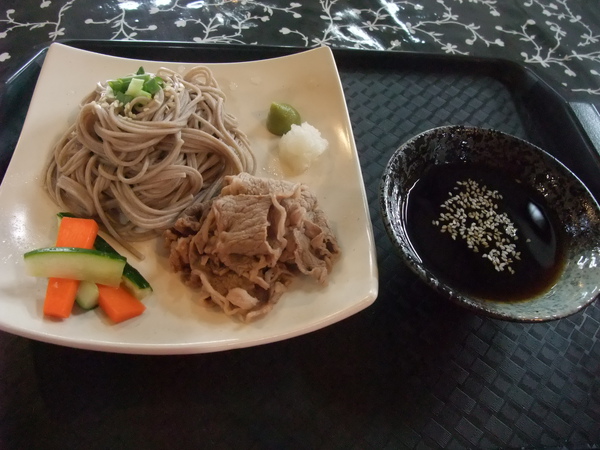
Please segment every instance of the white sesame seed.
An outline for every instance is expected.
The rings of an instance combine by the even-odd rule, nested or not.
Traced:
[[[516,245],[510,241],[518,240],[516,227],[505,213],[498,213],[499,205],[497,201],[504,197],[496,190],[490,190],[485,186],[481,186],[474,180],[468,179],[464,181],[457,181],[456,184],[448,194],[448,199],[439,206],[447,212],[440,214],[433,224],[440,227],[441,232],[448,232],[454,241],[459,235],[466,243],[468,248],[475,252],[479,253],[479,246],[486,248],[494,246],[488,253],[482,253],[482,258],[491,261],[497,271],[503,271],[505,266],[511,274],[515,272],[510,265],[513,261],[512,257],[520,261],[520,253],[516,251]]]

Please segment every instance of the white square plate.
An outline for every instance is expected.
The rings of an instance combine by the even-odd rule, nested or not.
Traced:
[[[0,188],[0,329],[33,339],[72,347],[124,353],[157,354],[201,353],[252,346],[277,341],[310,332],[344,319],[370,305],[377,298],[378,280],[374,240],[357,152],[342,88],[332,52],[325,47],[283,57],[243,63],[208,64],[227,95],[226,110],[239,118],[240,128],[249,135],[258,163],[257,175],[306,182],[316,194],[340,243],[342,256],[335,266],[328,287],[317,286],[312,280],[298,279],[267,316],[249,324],[241,323],[194,301],[194,292],[181,283],[178,275],[170,272],[160,238],[136,245],[147,257],[139,262],[123,251],[133,265],[141,271],[153,286],[155,293],[144,301],[148,308],[143,315],[120,324],[111,324],[100,309],[76,313],[66,320],[53,320],[44,317],[42,311],[46,280],[26,276],[22,254],[35,248],[51,246],[55,238],[58,208],[48,197],[42,185],[44,165],[53,145],[76,116],[80,102],[99,82],[135,72],[140,65],[152,73],[162,66],[182,72],[198,63],[157,62],[114,57],[81,50],[60,44],[52,44],[46,56],[16,150]],[[277,138],[266,131],[265,119],[272,100],[293,104],[307,121],[318,128],[330,144],[327,152],[302,175],[290,177],[281,168],[276,157]]]

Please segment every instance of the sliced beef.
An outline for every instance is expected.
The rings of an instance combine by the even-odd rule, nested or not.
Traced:
[[[310,276],[325,286],[334,263],[339,258],[340,250],[323,211],[319,209],[316,197],[304,184],[257,177],[243,173],[237,176],[226,177],[221,193],[212,200],[190,206],[169,230],[164,233],[165,242],[170,251],[169,263],[173,271],[180,272],[185,283],[199,290],[199,297],[209,304],[216,305],[229,315],[237,316],[246,322],[269,312],[299,273]]]

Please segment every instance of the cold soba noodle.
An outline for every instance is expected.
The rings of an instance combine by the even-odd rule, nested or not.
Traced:
[[[223,110],[225,98],[210,70],[204,67],[194,67],[183,76],[164,68],[155,73],[165,84],[150,98],[139,96],[125,104],[114,99],[114,93],[107,83],[101,83],[84,101],[75,123],[65,133],[55,147],[46,172],[46,186],[50,195],[59,206],[78,215],[99,219],[110,234],[126,246],[126,241],[139,241],[153,236],[172,225],[181,212],[195,200],[212,197],[219,190],[224,176],[247,172],[253,173],[255,162],[247,137],[237,127],[237,120]]]

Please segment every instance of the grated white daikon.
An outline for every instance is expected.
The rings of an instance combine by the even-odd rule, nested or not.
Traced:
[[[279,155],[281,160],[285,164],[295,173],[300,173],[306,170],[328,147],[328,141],[322,137],[320,131],[305,121],[300,125],[292,125],[291,130],[282,136],[279,143]]]

